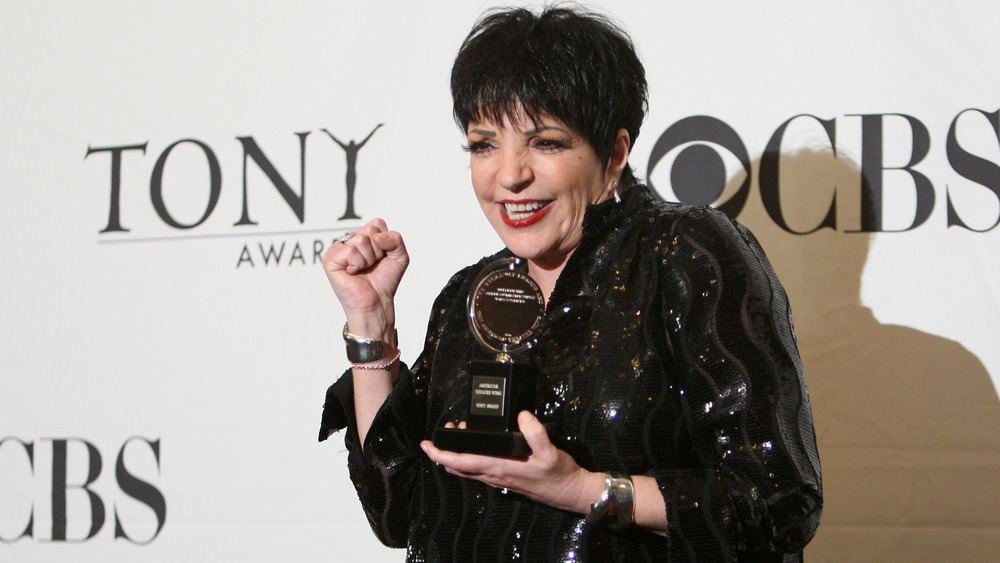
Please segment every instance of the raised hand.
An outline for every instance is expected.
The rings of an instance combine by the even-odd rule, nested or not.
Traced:
[[[409,262],[409,258],[400,233],[389,230],[382,219],[374,219],[356,231],[347,241],[332,244],[323,258],[324,270],[345,312],[350,330],[361,336],[380,338],[390,338],[394,329],[394,296]]]

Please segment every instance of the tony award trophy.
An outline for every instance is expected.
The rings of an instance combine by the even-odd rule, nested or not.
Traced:
[[[529,347],[532,335],[544,315],[544,298],[538,285],[520,268],[524,262],[516,258],[505,258],[486,266],[475,281],[468,299],[468,311],[471,330],[480,344],[495,354],[493,361],[473,360],[470,367],[470,384],[471,392],[466,429],[439,428],[433,439],[438,448],[454,451],[509,457],[526,457],[532,453],[522,433],[518,431],[517,416],[522,409],[534,412],[536,376],[534,365],[516,361],[517,356]]]

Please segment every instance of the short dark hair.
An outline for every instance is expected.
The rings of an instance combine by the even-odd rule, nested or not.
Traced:
[[[505,116],[513,121],[522,111],[535,122],[541,114],[560,120],[585,137],[605,167],[611,155],[619,128],[628,130],[631,144],[635,142],[647,108],[647,85],[644,68],[627,33],[607,17],[575,7],[546,7],[537,15],[524,8],[491,10],[479,19],[461,46],[452,70],[451,78],[454,118],[464,133],[472,121],[501,122]],[[637,181],[627,164],[620,183],[625,189]]]

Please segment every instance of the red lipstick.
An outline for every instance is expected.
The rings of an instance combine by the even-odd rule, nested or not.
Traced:
[[[516,228],[527,227],[541,220],[548,212],[551,208],[551,201],[545,201],[532,200],[528,201],[504,201],[499,203],[502,219],[506,225]],[[518,219],[512,218],[507,211],[507,204],[523,204],[526,203],[542,203],[542,206],[529,214],[531,215],[523,216],[526,212],[517,212]]]

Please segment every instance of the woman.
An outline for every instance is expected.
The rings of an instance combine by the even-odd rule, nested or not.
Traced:
[[[330,247],[324,259],[325,270],[346,314],[345,338],[353,368],[328,391],[320,439],[345,426],[350,472],[373,530],[386,545],[408,548],[408,561],[728,561],[799,561],[801,549],[814,533],[821,513],[820,475],[807,393],[784,294],[752,234],[714,210],[660,203],[635,179],[627,161],[646,109],[645,73],[626,34],[599,15],[548,7],[539,15],[520,9],[491,12],[478,22],[461,47],[451,75],[455,117],[468,138],[474,193],[506,248],[453,276],[434,304],[422,355],[409,370],[397,360],[393,295],[409,262],[402,237],[377,219]],[[491,262],[510,255],[523,259],[546,299],[546,312],[529,353],[540,374],[535,412],[521,412],[517,421],[533,453],[526,460],[441,451],[429,440],[440,427],[461,425],[468,415],[469,361],[481,352],[467,325],[466,301],[474,278]]]

